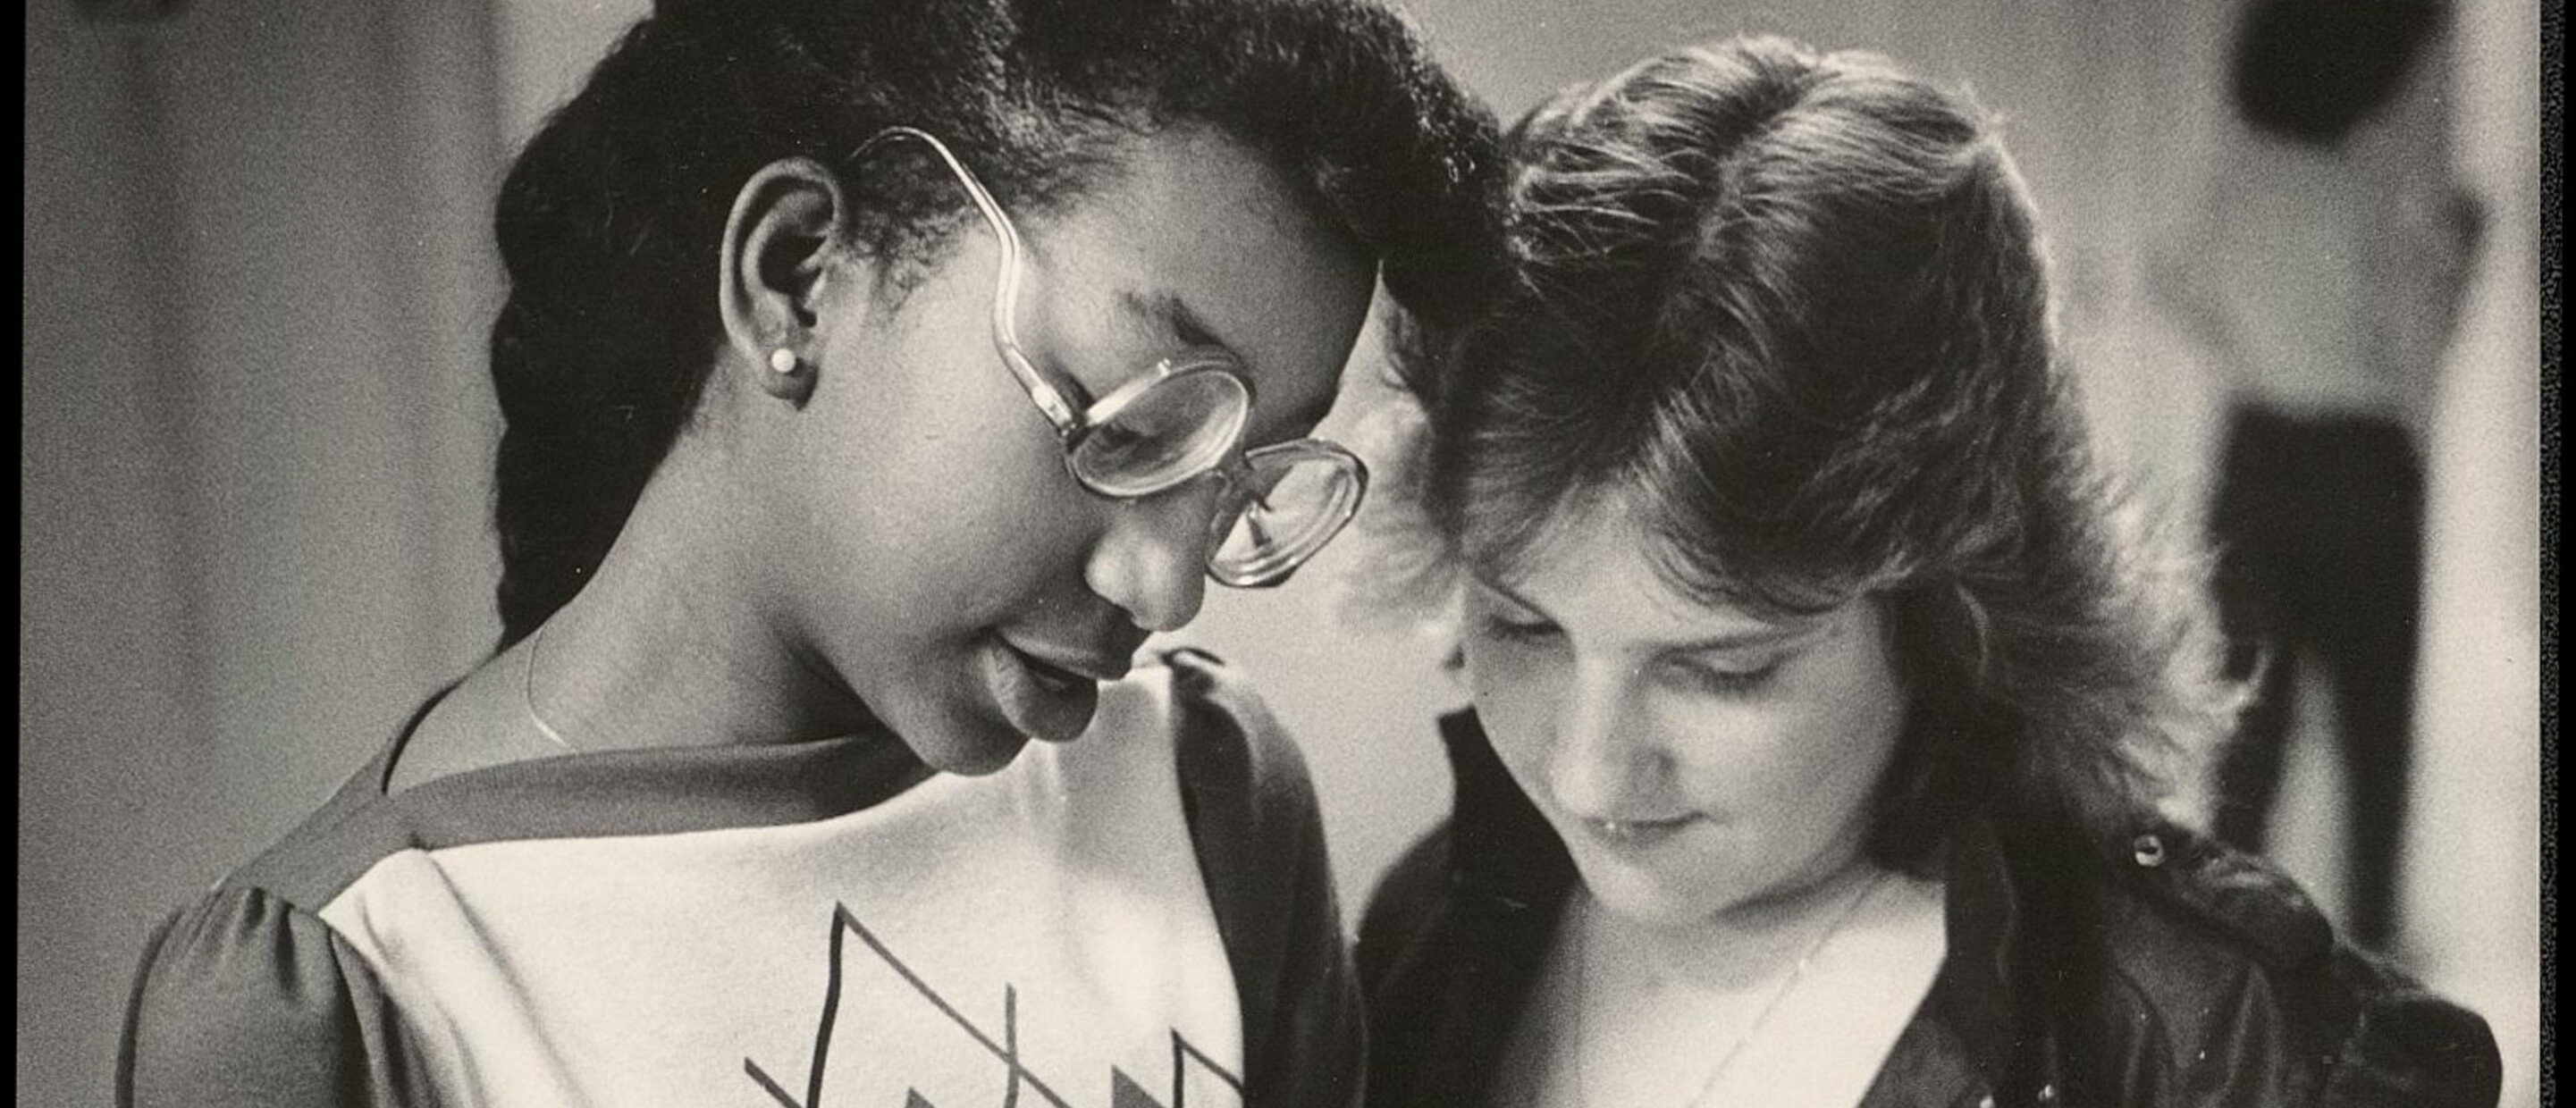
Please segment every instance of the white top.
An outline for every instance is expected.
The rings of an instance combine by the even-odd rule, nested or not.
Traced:
[[[1169,671],[1157,668],[1105,690],[1089,734],[1070,744],[1032,743],[1008,769],[986,777],[937,776],[885,802],[815,822],[648,834],[528,839],[399,851],[385,856],[318,913],[390,993],[443,1098],[471,1104],[634,1106],[994,1104],[1107,1106],[1134,1103],[1240,1106],[1241,1030],[1237,994],[1180,806]]]
[[[1892,879],[1858,909],[1849,923],[1820,949],[1804,979],[1784,996],[1777,1010],[1696,1105],[1763,1105],[1769,1108],[1852,1108],[1862,1100],[1900,1035],[1928,995],[1946,953],[1943,889],[1939,882]]]
[[[1867,893],[1815,951],[1803,973],[1788,970],[1718,989],[1678,980],[1584,942],[1585,914],[1600,912],[1576,895],[1545,972],[1515,1028],[1494,1103],[1515,1108],[1678,1108],[1759,1105],[1769,1108],[1852,1108],[1860,1102],[1929,991],[1946,954],[1942,884],[1892,875]]]

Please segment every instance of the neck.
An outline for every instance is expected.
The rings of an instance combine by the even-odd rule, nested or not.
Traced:
[[[581,749],[784,742],[852,733],[869,725],[868,712],[836,677],[801,660],[784,624],[760,600],[762,575],[729,552],[759,546],[744,542],[724,496],[694,496],[685,473],[664,472],[653,480],[590,584],[547,624],[533,690],[543,718]]]

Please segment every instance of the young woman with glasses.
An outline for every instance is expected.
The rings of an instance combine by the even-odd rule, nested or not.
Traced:
[[[1371,902],[1357,952],[1371,1019],[1370,1104],[1813,1108],[2495,1104],[2499,1060],[2484,1023],[2345,946],[2286,878],[2160,815],[2182,753],[2206,750],[2234,712],[2195,556],[2163,539],[2097,468],[2051,321],[2046,269],[2031,204],[1992,126],[1974,105],[1865,54],[1821,54],[1774,38],[1672,52],[1542,105],[1509,144],[1511,282],[1464,328],[1430,324],[1408,379],[1423,409],[1409,462],[1386,476],[1431,573],[1399,584],[1457,611],[1470,710],[1442,721],[1457,782],[1455,815],[1398,864]]]
[[[501,649],[421,707],[323,811],[155,933],[130,1015],[120,1083],[129,1104],[1348,1104],[1357,1091],[1360,1018],[1313,800],[1298,757],[1235,678],[1203,656],[1132,662],[1147,634],[1189,622],[1209,580],[1245,588],[1278,583],[1342,529],[1367,487],[1350,453],[1304,436],[1327,412],[1377,285],[1434,319],[1473,302],[1472,267],[1449,253],[1486,240],[1494,129],[1392,14],[1362,0],[666,2],[624,38],[519,156],[501,190],[496,227],[510,289],[491,333],[491,369],[506,424],[497,461]]]

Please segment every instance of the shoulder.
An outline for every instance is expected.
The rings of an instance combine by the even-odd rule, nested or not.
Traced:
[[[1184,808],[1208,888],[1224,925],[1267,918],[1318,883],[1329,891],[1330,881],[1320,810],[1302,754],[1241,672],[1202,651],[1184,648],[1166,653],[1178,773]]]
[[[2499,1063],[2493,1038],[2480,1017],[2429,992],[2384,960],[2338,942],[2328,921],[2295,881],[2265,861],[2182,828],[2157,824],[2143,829],[2094,868],[2087,910],[2074,917],[2091,921],[2103,980],[2093,999],[2090,1032],[2125,1069],[2174,1073],[2188,1087],[2205,1075],[2232,1089],[2263,1089],[2268,1103],[2492,1105],[2498,1095]]]
[[[1320,814],[1301,753],[1242,675],[1206,652],[1184,649],[1166,653],[1183,801],[1207,891],[1237,984],[1244,1017],[1247,1103],[1344,1106],[1353,1102],[1364,1051],[1361,1018]]]
[[[1302,753],[1242,671],[1199,649],[1181,648],[1166,652],[1161,660],[1168,669],[1180,778],[1191,805],[1193,826],[1216,821],[1216,828],[1229,828],[1264,839],[1299,835],[1300,827],[1315,822],[1317,808],[1310,776]]]
[[[319,917],[266,889],[229,882],[165,921],[148,944],[128,1008],[116,1073],[120,1103],[128,1105],[318,1105],[411,1103],[397,1086],[401,1074],[418,1070],[401,1064],[394,1012],[371,972]]]
[[[2296,978],[2322,967],[2336,947],[2331,925],[2295,882],[2266,862],[2177,825],[2142,823],[2128,839],[2098,847],[2080,864],[2099,936],[2118,968],[2163,962],[2190,971],[2150,977],[2143,983],[2161,990],[2255,973]]]
[[[120,1103],[128,1105],[198,1105],[409,1104],[400,1085],[419,1069],[398,1064],[407,1042],[397,1033],[394,1012],[373,971],[321,916],[324,908],[379,861],[410,846],[410,835],[377,787],[385,759],[380,754],[360,768],[329,802],[249,863],[164,921],[147,942],[128,1004],[117,1068]]]

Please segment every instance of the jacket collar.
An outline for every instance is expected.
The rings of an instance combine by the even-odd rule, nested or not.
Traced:
[[[1509,776],[1471,709],[1446,715],[1438,722],[1456,782],[1448,876],[1457,895],[1466,953],[1478,970],[1458,976],[1477,995],[1452,997],[1452,1011],[1494,1027],[1488,1044],[1455,1044],[1478,1065],[1497,1056],[1509,1023],[1486,1014],[1518,1011],[1534,983],[1576,872],[1560,838]],[[2023,957],[2025,920],[2004,849],[1989,819],[1967,820],[1941,852],[1948,952],[1923,1007],[1903,1033],[1888,1067],[1865,1103],[1975,1103],[1975,1094],[2005,1086],[2018,1049],[2030,1038],[2021,1025],[2038,1013],[2016,1012],[2014,984],[2032,969]]]
[[[1575,880],[1575,869],[1562,841],[1508,774],[1472,710],[1442,716],[1438,724],[1449,756],[1455,784],[1451,860],[1453,881],[1462,890],[1512,908],[1544,908],[1549,920]]]

